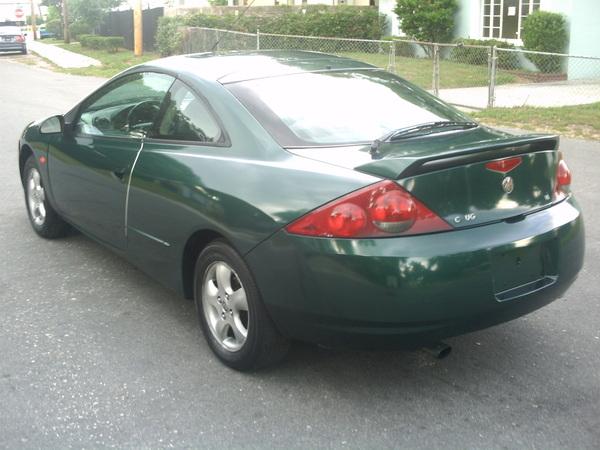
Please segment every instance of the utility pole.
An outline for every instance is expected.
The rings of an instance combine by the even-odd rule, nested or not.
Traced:
[[[68,9],[67,0],[63,0],[62,3],[63,26],[63,38],[65,43],[69,44],[70,42],[69,24],[68,19]]]
[[[137,0],[135,6],[133,17],[134,27],[134,52],[135,56],[142,56],[143,52],[143,31],[142,8],[142,0]]]
[[[30,5],[31,9],[31,13],[30,18],[31,16],[31,22],[33,37],[34,40],[37,40],[37,35],[36,16],[35,9],[34,0],[31,0]]]

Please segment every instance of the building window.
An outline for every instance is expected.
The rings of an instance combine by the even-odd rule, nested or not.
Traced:
[[[502,0],[484,0],[483,5],[483,36],[486,38],[499,38],[501,30],[501,20]]]
[[[522,34],[523,28],[523,20],[531,13],[540,9],[540,0],[521,0],[521,9],[520,7],[521,14],[519,20],[519,38]]]
[[[484,38],[520,39],[523,21],[528,15],[540,8],[540,0],[483,0],[482,15],[482,34]]]

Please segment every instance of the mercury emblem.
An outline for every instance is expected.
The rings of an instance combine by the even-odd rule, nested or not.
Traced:
[[[509,194],[513,191],[514,187],[514,183],[512,177],[508,176],[502,180],[502,187],[504,191],[508,194]]]

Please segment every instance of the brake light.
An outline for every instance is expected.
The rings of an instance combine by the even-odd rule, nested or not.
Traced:
[[[17,42],[21,43],[25,41],[25,40],[24,36],[20,35],[19,35],[17,36],[16,37],[16,42]]]
[[[559,161],[557,166],[556,179],[556,189],[557,199],[560,199],[570,192],[570,186],[572,178],[571,172],[563,158],[562,153],[559,153]]]
[[[447,223],[397,184],[391,181],[383,181],[352,193],[323,206],[303,216],[286,227],[286,231],[292,234],[323,237],[348,238],[358,238],[381,237],[399,235],[409,235],[445,231],[452,229]]]
[[[560,188],[571,185],[571,172],[566,163],[562,158],[558,163],[557,174],[557,186]]]
[[[514,157],[492,161],[485,164],[487,169],[493,171],[505,174],[509,172],[521,164],[522,160],[522,157]]]

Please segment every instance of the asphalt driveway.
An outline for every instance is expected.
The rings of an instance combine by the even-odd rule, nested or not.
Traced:
[[[563,139],[562,148],[574,174],[573,186],[586,214],[587,238],[586,267],[565,298],[517,321],[447,341],[453,346],[452,356],[439,362],[420,352],[339,352],[298,344],[282,366],[253,374],[240,374],[226,368],[215,359],[199,334],[192,304],[163,288],[129,264],[80,234],[56,241],[41,240],[30,230],[18,177],[16,144],[20,132],[30,120],[63,111],[103,81],[54,73],[14,62],[19,58],[0,56],[0,351],[0,448],[102,447],[307,448],[580,448],[600,448],[600,143]]]

